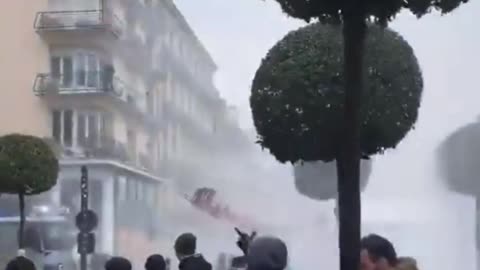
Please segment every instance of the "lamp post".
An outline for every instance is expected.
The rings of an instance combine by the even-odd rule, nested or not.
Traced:
[[[88,170],[86,166],[82,166],[81,171],[81,179],[80,183],[81,193],[81,198],[80,196],[81,204],[80,211],[76,217],[76,225],[80,232],[78,233],[77,238],[78,252],[80,255],[80,270],[87,270],[87,255],[93,253],[95,248],[95,236],[93,232],[92,232],[96,227],[98,223],[98,219],[96,213],[88,208],[89,193],[88,186]]]

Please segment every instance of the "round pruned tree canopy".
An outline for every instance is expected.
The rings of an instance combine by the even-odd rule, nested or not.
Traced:
[[[344,119],[343,50],[343,43],[341,25],[315,23],[291,32],[274,46],[263,60],[254,77],[250,100],[255,126],[259,135],[259,143],[266,148],[281,162],[315,161],[319,160],[327,162],[336,159],[339,149]],[[394,31],[370,24],[366,44],[365,68],[367,79],[362,102],[361,123],[361,155],[366,157],[396,146],[413,126],[417,119],[423,86],[422,74],[413,50],[403,38]]]
[[[10,193],[15,194],[22,193],[26,195],[32,195],[41,193],[47,191],[56,184],[59,167],[58,161],[54,153],[43,139],[33,136],[17,134],[6,135],[0,138],[0,193]]]
[[[480,122],[476,122],[467,125],[457,130],[447,137],[441,144],[438,150],[439,169],[445,178],[448,189],[461,193],[478,197],[480,196],[480,183],[478,179],[480,172]]]
[[[325,200],[337,198],[337,178],[336,161],[326,163],[321,161],[317,161],[315,162],[310,162],[298,163],[293,166],[296,190],[301,194],[315,200]],[[361,160],[360,181],[360,187],[362,191],[367,186],[368,180],[372,170],[372,160]]]
[[[422,16],[431,10],[436,9],[443,13],[447,13],[455,9],[462,3],[468,2],[468,0],[411,0],[407,1],[397,0],[366,0],[361,2],[366,18],[372,18],[377,21],[385,22],[391,19],[404,8],[409,10],[418,17]],[[348,13],[348,9],[352,6],[350,2],[346,1],[330,0],[275,0],[288,15],[308,21],[313,18],[326,19],[337,19],[343,14]]]

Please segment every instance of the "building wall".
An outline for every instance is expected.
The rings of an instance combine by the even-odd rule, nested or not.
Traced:
[[[48,70],[48,48],[39,36],[35,34],[32,26],[37,11],[46,8],[47,0],[32,1],[28,0],[17,0],[15,1],[0,1],[0,10],[4,11],[0,19],[0,31],[2,35],[2,41],[0,45],[0,53],[1,65],[0,80],[2,84],[0,103],[0,134],[16,132],[42,136],[48,135],[50,124],[47,112],[47,108],[43,102],[33,95],[32,88],[36,73]]]
[[[213,86],[213,76],[216,69],[215,64],[171,1],[106,0],[106,4],[124,24],[122,35],[118,39],[100,31],[85,31],[57,34],[36,33],[33,24],[38,11],[50,11],[98,9],[102,0],[16,0],[12,1],[0,1],[0,9],[6,12],[0,18],[0,31],[3,35],[0,51],[1,67],[0,80],[3,84],[0,99],[0,133],[20,132],[44,137],[53,136],[52,111],[74,110],[73,116],[82,111],[105,112],[110,116],[111,134],[117,142],[128,143],[127,132],[130,128],[136,132],[136,148],[139,153],[145,153],[151,150],[147,143],[152,136],[157,143],[152,160],[157,165],[164,163],[164,157],[180,160],[184,166],[198,165],[200,159],[211,159],[209,141],[215,140],[213,127],[220,100],[217,90]],[[161,128],[155,131],[146,126],[145,119],[108,98],[77,95],[46,98],[33,94],[33,81],[38,73],[52,73],[50,65],[52,57],[72,50],[80,50],[97,53],[102,63],[114,65],[116,75],[125,85],[125,91],[132,91],[138,98],[138,111],[146,113],[149,99],[154,99],[153,115],[147,115],[161,123]],[[118,236],[111,227],[115,227],[118,220],[112,218],[114,206],[119,205],[113,195],[113,188],[119,185],[115,173],[121,169],[109,164],[111,170],[95,180],[102,181],[103,202],[99,209],[107,219],[99,223],[102,239],[99,243],[102,251],[111,253],[115,249],[112,239],[116,241]],[[180,234],[179,228],[194,229],[188,225],[199,220],[202,215],[189,208],[180,197],[172,197],[160,205],[170,205],[174,210],[193,217],[184,219],[176,214],[176,222],[164,225],[174,227]],[[138,190],[139,183],[154,182],[153,178],[141,177],[131,168],[128,174]],[[78,179],[79,167],[67,172],[63,167],[60,182]],[[163,109],[167,105],[171,105],[182,120],[170,119]],[[204,236],[215,233],[209,220],[204,220],[201,227]],[[135,210],[146,205],[136,199],[128,202]],[[221,227],[226,236],[231,234],[230,225],[223,224]],[[135,230],[150,240],[146,227]],[[61,190],[57,186],[52,194],[59,202]],[[149,213],[153,217],[155,209],[160,216],[162,208],[151,208]],[[73,132],[75,137],[78,124],[73,123]],[[147,247],[154,243],[143,242],[138,244]],[[153,222],[145,218],[145,224]],[[209,168],[200,164],[202,170]],[[157,197],[162,197],[162,193],[158,192]]]

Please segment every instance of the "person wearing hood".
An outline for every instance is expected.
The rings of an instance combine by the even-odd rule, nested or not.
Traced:
[[[9,261],[5,268],[5,270],[36,270],[36,266],[35,265],[31,260],[23,256],[19,256]]]
[[[246,254],[247,268],[249,270],[284,270],[287,268],[288,260],[288,253],[286,244],[280,239],[275,237],[258,237],[253,240],[249,245],[248,249],[248,253]]]
[[[212,270],[212,265],[204,259],[204,258],[200,253],[196,253],[196,236],[191,233],[184,233],[176,239],[174,247],[176,255],[179,261],[179,270]]]

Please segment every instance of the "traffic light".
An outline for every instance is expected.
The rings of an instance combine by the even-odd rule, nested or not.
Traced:
[[[90,233],[80,232],[77,236],[78,249],[78,253],[83,254],[89,254],[94,253],[95,247],[95,237],[94,233],[88,232]]]
[[[77,228],[82,232],[90,232],[94,230],[98,224],[98,220],[97,216],[95,212],[89,209],[85,210],[83,210],[78,213],[75,220]]]

